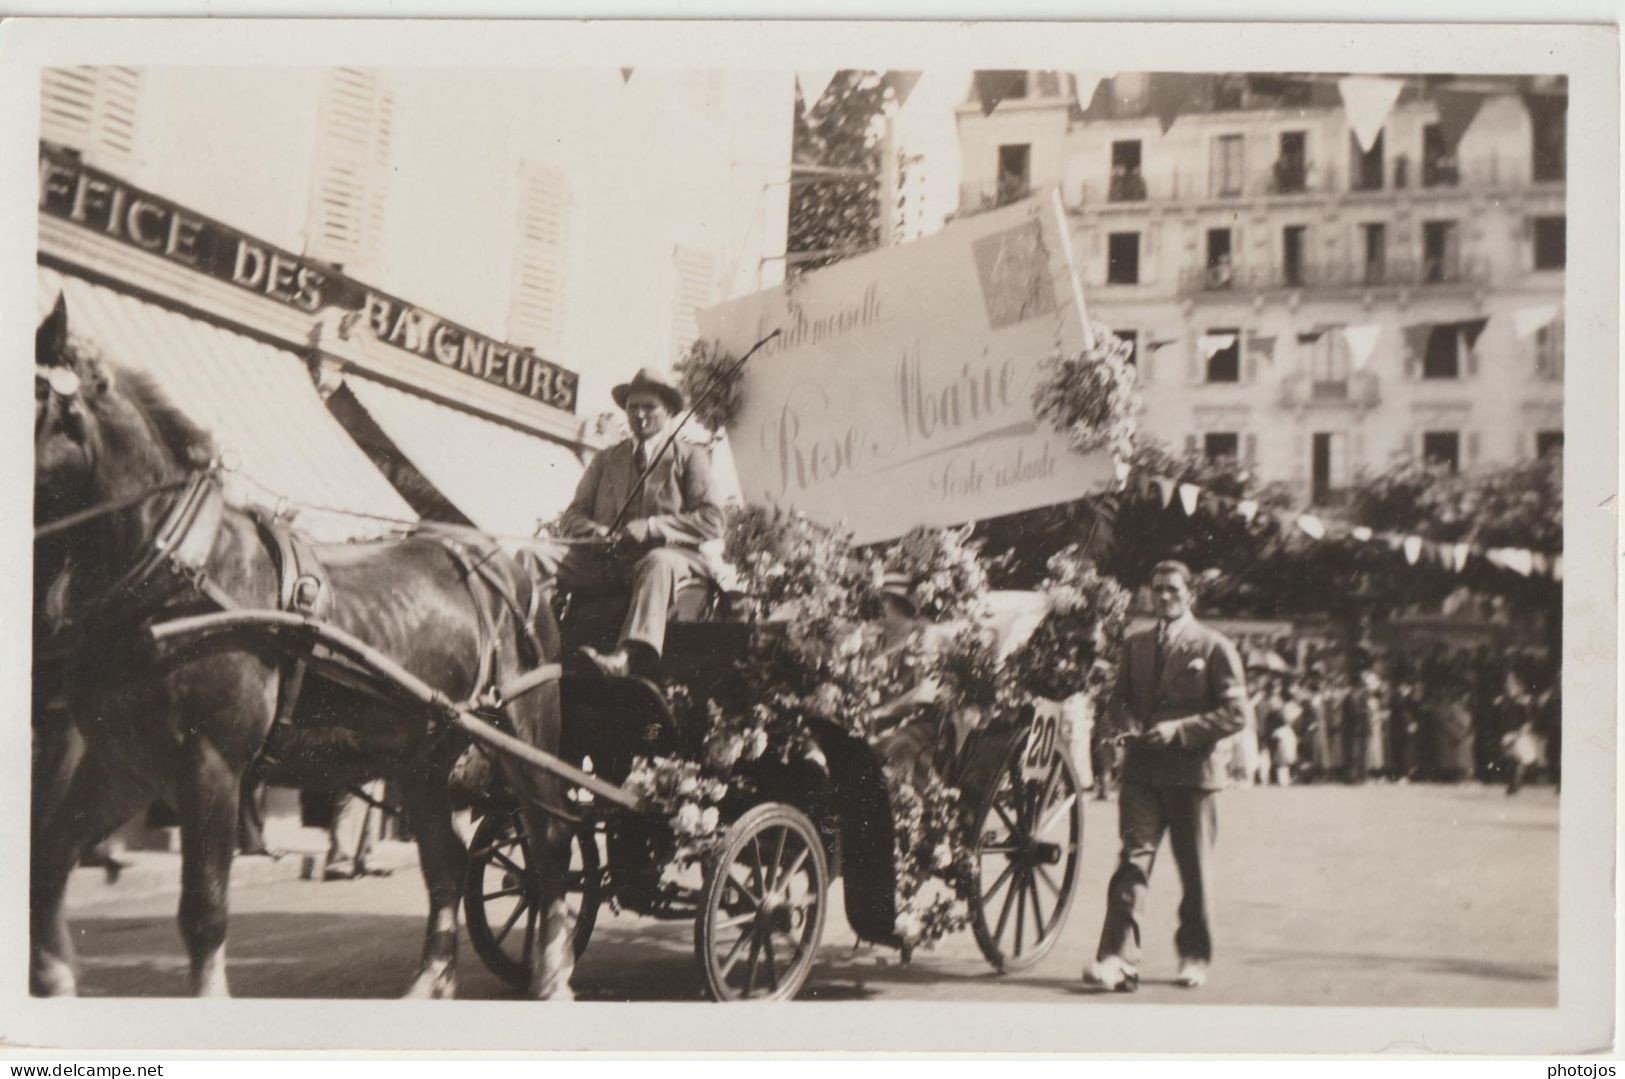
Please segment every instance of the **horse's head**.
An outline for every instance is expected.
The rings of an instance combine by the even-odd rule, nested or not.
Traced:
[[[60,296],[50,315],[36,329],[35,502],[36,524],[88,507],[91,503],[162,483],[210,460],[215,452],[211,438],[171,407],[153,381],[134,371],[116,371],[85,344],[70,335],[66,300]]]

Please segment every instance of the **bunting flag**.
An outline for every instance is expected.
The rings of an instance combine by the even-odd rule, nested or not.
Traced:
[[[1522,309],[1514,313],[1515,332],[1520,339],[1527,339],[1550,324],[1557,316],[1560,309],[1558,305],[1545,305]]]
[[[1349,350],[1352,369],[1357,372],[1363,370],[1371,358],[1383,327],[1376,323],[1346,326],[1342,328],[1342,334]]]
[[[1306,534],[1317,540],[1323,539],[1326,534],[1325,523],[1318,517],[1311,514],[1302,514],[1297,517],[1296,522],[1297,527]]]
[[[1402,332],[1408,354],[1415,360],[1420,361],[1426,354],[1428,343],[1435,326],[1431,323],[1419,323],[1403,327]]]
[[[900,108],[906,106],[908,99],[923,74],[919,71],[894,71],[887,71],[883,77],[883,84],[890,88]]]
[[[1315,344],[1324,334],[1329,327],[1320,326],[1306,331],[1301,331],[1296,334],[1297,340],[1300,345]]]
[[[1440,132],[1445,150],[1454,155],[1461,139],[1478,113],[1487,95],[1474,91],[1440,89],[1433,92],[1438,110]]]
[[[1087,112],[1101,84],[1105,79],[1115,77],[1115,73],[1107,73],[1076,71],[1070,73],[1073,78],[1075,99],[1080,110]]]
[[[824,94],[838,72],[834,69],[796,70],[796,77],[801,89],[804,107],[808,112],[812,111]]]
[[[1551,562],[1544,553],[1534,552],[1532,555],[1532,567],[1534,571],[1544,576],[1551,572]]]
[[[1248,339],[1248,349],[1251,355],[1265,363],[1273,364],[1275,356],[1275,346],[1277,338],[1273,336],[1250,335]]]
[[[1557,555],[1551,559],[1551,573],[1554,579],[1558,581],[1562,581],[1564,576],[1563,569],[1563,555]]]
[[[1236,342],[1236,334],[1201,334],[1198,339],[1198,345],[1204,357],[1210,359],[1219,351],[1233,347]]]
[[[1363,76],[1351,76],[1339,79],[1337,84],[1351,128],[1363,152],[1369,153],[1386,123],[1403,85],[1402,80]]]
[[[1180,337],[1176,336],[1167,338],[1153,339],[1148,341],[1146,346],[1148,350],[1154,352],[1163,348],[1179,343]]]
[[[1421,538],[1416,536],[1405,536],[1402,542],[1403,552],[1408,563],[1412,565],[1416,564],[1422,552],[1423,542]]]
[[[1194,516],[1198,503],[1200,488],[1193,484],[1185,483],[1179,485],[1178,492],[1183,509],[1187,516]]]
[[[1252,522],[1258,511],[1259,505],[1255,500],[1245,499],[1237,503],[1236,508],[1239,515],[1248,522]]]
[[[1465,320],[1454,324],[1466,339],[1466,344],[1469,349],[1476,347],[1476,342],[1487,326],[1488,317],[1480,317],[1475,319]]]
[[[1192,73],[1168,72],[1149,74],[1146,99],[1149,112],[1157,117],[1162,135],[1166,133],[1181,113],[1197,110],[1207,104],[1207,90],[1214,76]]]
[[[1464,570],[1470,550],[1470,545],[1466,543],[1456,543],[1452,550],[1454,558],[1454,562],[1453,569],[1458,573]]]
[[[1168,507],[1172,498],[1175,486],[1173,480],[1157,476],[1153,481],[1159,493],[1163,507]]]
[[[1026,70],[992,70],[975,72],[973,79],[974,89],[979,100],[984,117],[991,115],[1001,101],[1017,93],[1026,87]]]
[[[628,83],[633,73],[634,68],[628,67],[620,67],[620,72],[623,83],[623,85]]]
[[[1363,526],[1356,526],[1351,531],[1351,536],[1357,541],[1363,543],[1369,543],[1373,538],[1373,532],[1370,528]]]

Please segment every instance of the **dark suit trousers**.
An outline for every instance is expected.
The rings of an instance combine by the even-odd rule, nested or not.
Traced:
[[[572,547],[561,560],[557,572],[560,585],[567,591],[586,597],[606,595],[629,595],[628,609],[619,634],[619,642],[633,641],[647,645],[657,654],[662,653],[669,609],[682,585],[689,579],[706,577],[705,561],[696,550],[674,546],[660,546],[636,556],[617,558],[594,548]]]
[[[1119,812],[1122,847],[1119,864],[1108,886],[1108,908],[1096,957],[1120,956],[1130,968],[1138,967],[1141,945],[1141,925],[1150,876],[1163,836],[1167,833],[1184,890],[1175,942],[1180,957],[1209,961],[1212,955],[1210,873],[1213,846],[1216,838],[1216,791],[1189,787],[1159,786],[1126,781],[1120,787]]]

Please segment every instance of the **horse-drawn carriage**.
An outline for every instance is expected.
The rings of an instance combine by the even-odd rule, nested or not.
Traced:
[[[196,993],[225,992],[225,896],[238,785],[247,771],[296,785],[395,775],[419,847],[432,910],[416,992],[451,994],[459,897],[476,951],[496,974],[539,997],[566,996],[573,955],[585,948],[603,901],[652,917],[693,918],[697,959],[710,995],[719,1000],[794,997],[808,977],[825,926],[832,876],[843,877],[846,917],[860,939],[907,948],[897,933],[892,821],[881,763],[872,746],[831,721],[807,721],[818,754],[744,762],[718,808],[723,828],[696,881],[662,880],[661,855],[671,846],[670,821],[624,784],[637,756],[696,756],[704,736],[652,682],[573,670],[545,593],[545,541],[516,554],[473,534],[429,528],[374,543],[312,547],[280,524],[227,506],[208,437],[168,410],[154,388],[75,353],[61,305],[40,331],[36,376],[37,623],[60,640],[70,707],[88,748],[58,788],[38,793],[33,859],[33,989],[49,994],[75,988],[61,892],[78,847],[155,795],[179,809],[183,835],[182,923]],[[962,821],[973,864],[968,901],[978,944],[997,970],[1029,967],[1056,943],[1074,895],[1083,829],[1078,777],[1053,725],[1028,709],[983,723],[946,763],[944,780],[963,791]],[[776,624],[710,617],[671,627],[666,672],[688,685],[725,683],[757,634],[777,632]],[[481,818],[468,859],[450,823],[454,773],[472,741],[492,755],[493,776],[473,792]]]

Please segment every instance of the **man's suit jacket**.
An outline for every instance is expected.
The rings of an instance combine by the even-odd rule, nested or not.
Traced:
[[[659,460],[622,522],[646,521],[651,544],[693,548],[721,536],[723,511],[714,491],[708,448],[695,443],[677,441]],[[561,521],[567,533],[586,531],[591,524],[610,526],[636,484],[639,473],[634,463],[635,441],[628,439],[599,453],[588,466]],[[663,437],[651,440],[649,451],[653,455],[662,443]]]
[[[1154,747],[1131,743],[1124,763],[1123,780],[1154,785],[1217,789],[1225,785],[1224,768],[1212,751],[1220,740],[1245,728],[1250,712],[1242,664],[1235,647],[1227,638],[1188,615],[1169,624],[1160,676],[1155,678],[1157,635],[1156,627],[1131,635],[1125,643],[1110,708],[1111,719],[1117,730],[1146,730],[1163,721],[1176,721],[1178,731],[1171,745]]]

